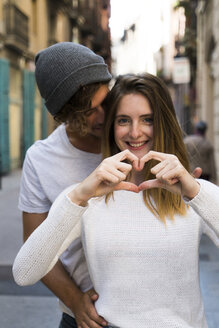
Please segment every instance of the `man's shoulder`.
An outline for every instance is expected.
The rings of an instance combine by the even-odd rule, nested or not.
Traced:
[[[61,141],[61,133],[63,128],[62,126],[58,126],[47,138],[35,141],[33,145],[27,150],[27,156],[29,156],[30,157],[39,155],[49,151],[56,152],[58,145],[60,145]]]
[[[214,149],[214,147],[210,140],[209,140],[206,138],[205,137],[203,143],[203,147],[204,147],[208,150],[213,151]]]
[[[203,138],[202,137],[198,135],[193,134],[191,135],[187,135],[184,139],[184,141],[185,143],[194,142],[194,143],[199,141]]]

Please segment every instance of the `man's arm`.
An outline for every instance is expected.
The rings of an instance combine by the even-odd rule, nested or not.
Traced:
[[[41,281],[74,313],[76,321],[78,326],[83,328],[84,327],[98,328],[107,324],[103,318],[98,315],[95,308],[94,303],[97,300],[98,296],[94,290],[89,291],[86,293],[81,292],[81,291],[70,277],[60,261],[58,261],[51,271],[47,275],[43,277]],[[23,238],[25,242],[31,233],[46,219],[48,213],[31,213],[23,212]]]

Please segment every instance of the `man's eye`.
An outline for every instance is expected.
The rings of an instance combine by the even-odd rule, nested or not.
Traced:
[[[86,114],[84,115],[89,116],[94,113],[97,109],[98,108],[92,108],[88,110],[84,113]]]

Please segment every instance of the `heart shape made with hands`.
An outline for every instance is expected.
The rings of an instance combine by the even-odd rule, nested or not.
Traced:
[[[144,181],[138,185],[130,182],[123,181],[118,184],[115,188],[115,190],[124,190],[131,191],[137,193],[143,190],[155,188],[163,188],[172,192],[179,194],[181,194],[181,187],[179,182],[180,172],[184,169],[184,173],[186,171],[176,156],[175,155],[158,152],[154,151],[151,151],[139,159],[134,159],[132,163],[133,167],[136,171],[142,171],[145,165],[145,163],[153,159],[158,161],[159,163],[154,166],[151,170],[151,173],[155,175],[155,178],[150,180]],[[192,174],[194,178],[199,178],[202,172],[201,168],[196,168]],[[190,178],[192,176],[189,174]]]
[[[157,179],[155,177],[155,179],[144,181],[138,185],[135,184],[130,182],[124,181],[121,182],[115,186],[114,190],[124,190],[131,191],[137,193],[143,190],[154,188],[158,188],[163,187],[163,183]],[[160,162],[165,159],[167,154],[151,151],[150,152],[137,160],[132,160],[133,169],[139,172],[143,170],[146,163],[151,160],[154,159]],[[175,183],[179,180],[175,179],[177,181],[173,182]]]

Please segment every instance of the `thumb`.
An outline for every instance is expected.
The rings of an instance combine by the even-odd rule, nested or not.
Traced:
[[[93,302],[97,301],[98,297],[99,298],[98,294],[94,294],[90,296],[90,298]]]
[[[139,190],[143,190],[155,188],[161,188],[166,189],[170,191],[171,191],[174,186],[178,181],[178,179],[177,178],[173,178],[168,184],[159,180],[160,179],[154,179],[145,181],[138,186]]]
[[[143,190],[155,188],[161,188],[163,184],[157,179],[151,179],[153,180],[149,180],[145,181],[138,186],[139,188],[139,190]]]
[[[192,175],[193,177],[197,179],[198,178],[201,176],[202,172],[202,168],[198,167],[197,167],[193,170]]]
[[[138,193],[139,191],[139,190],[138,186],[130,182],[123,182],[125,181],[121,182],[115,186],[114,190],[125,190],[134,192]]]
[[[96,301],[97,300],[99,296],[94,289],[92,289],[88,291],[88,294],[90,298],[92,301]]]

